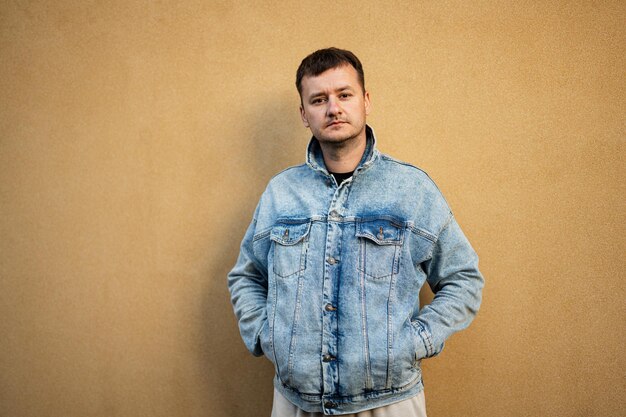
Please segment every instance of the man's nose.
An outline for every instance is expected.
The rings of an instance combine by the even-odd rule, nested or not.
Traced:
[[[341,108],[337,99],[332,97],[328,99],[328,105],[327,112],[329,116],[334,116],[341,113]]]

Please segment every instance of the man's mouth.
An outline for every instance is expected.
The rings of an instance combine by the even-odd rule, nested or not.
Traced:
[[[328,127],[340,125],[346,122],[337,120],[332,122],[327,125]]]

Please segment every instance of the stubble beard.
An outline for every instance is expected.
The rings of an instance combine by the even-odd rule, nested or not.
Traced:
[[[351,146],[353,143],[358,142],[361,135],[364,135],[365,130],[365,126],[364,124],[360,131],[353,134],[352,133],[336,137],[323,137],[326,135],[320,135],[320,137],[315,136],[321,144],[323,144],[329,148],[342,149]],[[348,122],[344,122],[351,126],[353,126]]]

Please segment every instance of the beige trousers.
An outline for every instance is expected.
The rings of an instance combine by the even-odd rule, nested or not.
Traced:
[[[426,412],[424,391],[422,391],[415,396],[409,399],[382,407],[353,414],[344,415],[343,417],[426,417]],[[294,405],[274,388],[274,399],[271,417],[321,417],[325,415],[316,411],[312,413],[303,411]]]

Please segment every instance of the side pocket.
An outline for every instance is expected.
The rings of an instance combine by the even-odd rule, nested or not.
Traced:
[[[436,356],[434,347],[431,335],[429,333],[418,320],[411,323],[414,330],[414,338],[416,347],[415,350],[415,359],[416,363],[423,359],[431,357]]]
[[[274,358],[272,344],[270,334],[269,322],[265,321],[261,329],[259,336],[260,344],[264,354],[271,362],[274,362]]]

